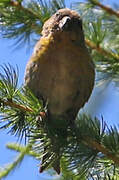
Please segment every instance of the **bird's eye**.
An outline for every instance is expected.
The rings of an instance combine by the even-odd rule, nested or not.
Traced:
[[[60,14],[58,11],[56,14],[56,16],[57,18]]]

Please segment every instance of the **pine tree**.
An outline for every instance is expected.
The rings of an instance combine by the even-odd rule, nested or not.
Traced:
[[[85,114],[77,116],[75,131],[70,128],[68,130],[68,135],[66,140],[61,135],[57,140],[57,145],[56,149],[60,148],[62,174],[59,179],[64,180],[68,179],[77,180],[82,180],[91,179],[98,180],[107,179],[118,180],[119,178],[119,134],[117,126],[109,127],[108,126],[103,119],[93,118]],[[7,145],[8,148],[18,152],[19,154],[15,161],[10,164],[0,172],[0,178],[6,177],[23,159],[25,155],[32,156],[40,161],[40,160],[43,155],[44,146],[51,155],[46,165],[50,169],[57,156],[57,149],[54,154],[50,137],[56,133],[43,119],[39,117],[40,113],[47,111],[47,106],[44,108],[42,103],[35,97],[29,89],[23,86],[19,88],[18,83],[18,67],[14,68],[9,64],[7,65],[1,66],[0,79],[0,117],[1,129],[9,129],[12,135],[17,135],[20,139],[24,138],[26,142],[26,146],[22,146],[19,144],[13,144],[11,143]],[[98,84],[100,80],[107,80],[110,78],[116,82],[118,81],[119,65],[118,61],[119,59],[119,17],[118,6],[112,8],[102,4],[99,0],[89,0],[82,3],[83,2],[72,3],[72,8],[78,11],[83,19],[83,25],[85,33],[85,41],[95,63],[97,74],[97,78],[96,83]],[[33,42],[34,37],[39,38],[41,33],[42,27],[45,21],[60,8],[66,7],[64,0],[53,0],[49,1],[41,0],[32,1],[18,0],[0,0],[0,27],[2,32],[2,36],[9,39],[12,38],[16,39],[17,46],[28,42],[28,45]],[[40,127],[38,122],[38,121],[40,121]]]

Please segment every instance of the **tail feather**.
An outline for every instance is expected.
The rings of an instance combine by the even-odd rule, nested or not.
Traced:
[[[42,173],[45,169],[49,168],[48,167],[51,163],[52,162],[47,160],[50,158],[50,154],[48,152],[45,156],[44,154],[40,167],[39,172]],[[53,168],[57,173],[58,174],[60,174],[60,158],[59,158],[54,161],[52,166]]]
[[[53,163],[53,169],[58,173],[56,174],[60,174],[60,159],[56,159],[58,160]]]

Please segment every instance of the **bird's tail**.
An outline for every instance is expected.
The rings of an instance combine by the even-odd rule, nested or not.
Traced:
[[[50,153],[48,153],[43,156],[39,171],[41,173],[48,168],[48,167],[52,162],[50,160]],[[56,174],[60,174],[60,158],[59,157],[55,159],[52,165],[53,169],[58,173]],[[45,149],[44,150],[45,152]]]

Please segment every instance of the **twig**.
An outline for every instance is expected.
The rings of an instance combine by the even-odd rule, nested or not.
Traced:
[[[7,146],[7,148],[11,149],[11,150],[17,151],[17,152],[21,152],[26,150],[26,148],[28,149],[27,154],[34,157],[36,157],[36,158],[39,157],[39,153],[37,153],[31,150],[31,147],[30,146],[31,146],[30,144],[29,145],[27,145],[27,147],[25,146],[14,143],[8,143],[6,146]],[[28,148],[27,147],[28,147]],[[30,147],[30,148],[29,147]]]
[[[29,108],[31,107],[26,107],[22,105],[18,104],[15,103],[15,102],[7,100],[8,101],[2,100],[0,98],[0,103],[1,103],[6,106],[10,106],[9,107],[18,109],[24,112],[28,112],[31,113],[29,112],[33,113],[34,112],[33,109]],[[39,114],[41,118],[44,118],[46,115],[46,113],[42,111],[40,111]]]
[[[26,12],[27,13],[31,14],[37,18],[39,19],[39,17],[36,13],[29,9],[24,7],[23,5],[22,7],[22,4],[18,2],[11,0],[10,3],[11,6],[17,8]]]
[[[93,3],[101,8],[107,12],[108,14],[113,15],[114,15],[119,18],[119,12],[116,11],[109,7],[104,5],[97,1],[92,0]]]
[[[99,53],[105,56],[110,58],[111,57],[116,59],[119,60],[119,55],[112,53],[108,51],[107,51],[98,45],[98,46],[89,40],[87,39],[85,39],[86,44],[93,49],[94,49]]]
[[[88,146],[89,146],[94,149],[99,150],[97,151],[101,152],[110,159],[114,161],[116,165],[117,163],[119,166],[119,160],[117,156],[115,156],[101,144],[96,142],[97,141],[90,139],[92,138],[87,137],[86,136],[84,140],[82,140],[82,144],[83,143]],[[23,106],[24,105],[17,104],[13,102],[9,101],[4,101],[0,99],[0,103],[3,103],[4,105],[19,109],[22,111],[33,112],[33,110],[31,108]],[[41,114],[42,116],[42,111]]]
[[[94,140],[90,139],[92,138],[86,137],[84,138],[86,139],[81,141],[86,145],[91,147],[92,148],[97,150],[102,153],[107,157],[112,160],[113,160],[114,163],[118,165],[119,165],[119,158],[111,153],[108,149],[105,148],[102,144],[98,143]]]
[[[31,108],[23,106],[24,105],[16,104],[15,102],[7,100],[8,101],[2,100],[0,98],[0,103],[3,103],[3,105],[13,107],[11,108],[15,108],[18,109],[22,111],[33,112],[33,110]]]
[[[83,139],[82,141],[83,145],[84,143],[85,145],[97,150],[102,153],[107,157],[115,162],[115,164],[119,165],[119,158],[116,156],[115,156],[101,144],[100,144],[88,137],[85,137],[84,141]],[[23,150],[23,148],[26,148],[21,146],[20,146],[16,144],[15,145],[13,144],[8,144],[7,147],[11,149],[13,149],[19,151]],[[29,151],[28,154],[33,156],[37,156],[37,153],[32,152],[34,151]]]

